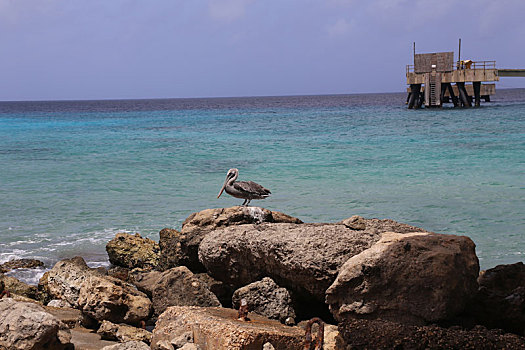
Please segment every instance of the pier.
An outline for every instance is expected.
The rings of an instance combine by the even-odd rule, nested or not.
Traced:
[[[465,107],[480,106],[482,98],[485,102],[490,102],[490,96],[495,94],[496,89],[495,82],[499,81],[499,77],[525,77],[525,69],[497,69],[495,61],[460,60],[461,44],[460,39],[460,49],[458,55],[458,60],[454,63],[454,52],[443,52],[416,54],[414,45],[414,64],[406,66],[406,76],[409,87],[407,101],[408,109],[425,107],[427,108],[442,107],[444,103],[453,103],[454,107]]]

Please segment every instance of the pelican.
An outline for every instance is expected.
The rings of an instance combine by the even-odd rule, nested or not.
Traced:
[[[269,190],[258,184],[254,182],[250,181],[241,181],[235,182],[238,177],[239,171],[235,168],[231,168],[226,175],[226,179],[217,197],[218,198],[220,197],[224,190],[230,195],[236,198],[240,198],[245,200],[242,205],[247,206],[252,199],[263,199],[267,197],[271,194],[270,190]]]

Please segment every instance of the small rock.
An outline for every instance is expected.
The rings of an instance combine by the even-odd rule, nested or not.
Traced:
[[[171,340],[170,343],[176,348],[174,349],[178,349],[182,347],[186,344],[189,343],[193,343],[193,336],[192,332],[186,332]]]
[[[366,228],[366,223],[365,219],[359,216],[355,215],[351,217],[340,222],[344,225],[349,228],[353,230],[365,230]]]
[[[114,239],[107,243],[106,248],[110,262],[115,265],[131,269],[136,267],[140,268],[153,269],[157,268],[159,264],[160,252],[159,244],[150,239],[141,237],[137,232],[135,235],[124,233],[117,233]]]
[[[138,328],[123,324],[115,324],[106,320],[104,320],[97,331],[98,334],[101,335],[101,339],[112,340],[117,340],[121,342],[136,341],[143,342],[149,344],[151,340],[152,333],[144,329]]]
[[[143,342],[137,341],[128,341],[123,343],[107,346],[101,349],[103,350],[150,350],[149,346]]]
[[[269,318],[278,320],[282,323],[286,323],[286,320],[295,318],[295,312],[292,306],[292,301],[289,292],[284,288],[280,288],[270,277],[266,277],[261,280],[240,288],[235,291],[232,298],[232,304],[235,309],[239,308],[241,299],[246,299],[249,307],[249,311],[254,312]]]
[[[188,343],[184,345],[178,350],[198,350],[201,348],[196,345],[192,343]]]
[[[275,350],[275,349],[271,343],[268,342],[263,345],[263,350]]]
[[[71,304],[64,300],[57,299],[53,299],[47,303],[47,306],[58,308],[71,308],[72,306]]]

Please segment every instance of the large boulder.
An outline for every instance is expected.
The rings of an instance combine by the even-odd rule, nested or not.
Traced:
[[[325,291],[335,279],[340,267],[351,257],[367,249],[380,239],[382,233],[394,230],[401,233],[422,230],[415,227],[388,220],[368,219],[364,230],[356,230],[348,227],[341,223],[335,224],[300,224],[276,223],[250,224],[231,226],[209,232],[200,243],[199,258],[211,276],[230,284],[238,288],[266,277],[272,278],[277,284],[294,292],[293,298],[303,296],[312,298],[324,304]]]
[[[182,229],[180,232],[172,229],[164,229],[160,232],[161,268],[166,269],[182,265],[189,267],[194,272],[206,272],[198,259],[198,247],[204,236],[209,232],[219,228],[247,224],[258,224],[267,222],[278,223],[291,223],[298,224],[303,222],[298,219],[285,214],[258,207],[251,207],[235,206],[237,207],[225,208],[208,209],[191,214],[182,224]]]
[[[221,306],[221,304],[215,295],[208,289],[207,285],[194,276],[192,272],[185,266],[180,266],[163,272],[152,286],[152,299],[155,315],[159,315],[163,312],[170,306],[199,306],[206,307]]]
[[[384,233],[381,240],[370,248],[350,258],[341,268],[337,278],[326,292],[326,300],[336,320],[348,318],[379,318],[408,324],[421,325],[451,319],[461,312],[477,290],[477,278],[479,271],[479,266],[475,251],[475,245],[469,237],[418,232],[403,234],[393,233]]]
[[[106,248],[110,262],[114,265],[132,269],[133,268],[139,268],[154,269],[159,266],[160,252],[159,244],[150,239],[141,237],[139,233],[133,235],[126,233],[117,233],[115,237],[107,243]]]
[[[494,268],[484,271],[480,275],[478,279],[479,285],[479,289],[475,299],[469,308],[469,313],[474,316],[475,322],[486,326],[490,328],[500,328],[507,331],[523,335],[525,331],[525,265],[521,262],[507,265],[499,265]]]
[[[276,350],[303,350],[304,331],[297,327],[287,327],[277,321],[271,320],[255,314],[249,314],[250,322],[238,320],[237,311],[232,309],[220,308],[180,307],[175,306],[167,309],[159,318],[154,329],[151,347],[154,350],[175,348],[171,344],[176,342],[183,336],[189,332],[193,335],[193,342],[202,350],[219,350],[262,349],[263,344],[270,342]]]
[[[503,349],[512,350],[525,349],[525,338],[512,334],[504,334],[500,331],[487,329],[481,326],[477,326],[469,330],[461,329],[460,327],[442,328],[435,325],[425,326],[419,326],[409,325],[383,320],[345,319],[338,325],[341,337],[338,341],[337,349],[400,349],[423,350],[462,349],[468,350],[487,349]]]
[[[233,307],[238,310],[242,299],[246,299],[250,311],[269,318],[278,320],[282,323],[293,324],[296,316],[292,305],[292,301],[289,292],[284,288],[279,287],[271,278],[266,277],[261,280],[240,288],[235,291],[232,298]]]
[[[72,259],[65,259],[58,262],[41,280],[42,289],[46,290],[52,297],[65,300],[84,314],[98,321],[107,320],[118,323],[123,322],[133,324],[145,319],[149,316],[151,309],[151,302],[145,294],[137,290],[134,286],[119,279],[105,275],[100,270],[89,268],[81,257],[76,257]]]
[[[16,350],[65,349],[68,345],[71,337],[69,331],[57,318],[47,312],[40,306],[34,303],[19,302],[9,298],[0,299],[0,348]]]
[[[78,299],[80,290],[87,278],[94,274],[103,275],[96,269],[89,268],[82,257],[74,257],[74,258],[62,260],[56,263],[52,269],[44,274],[41,279],[39,284],[39,288],[42,292],[47,294],[51,297],[57,299],[63,299],[76,308],[79,308]]]

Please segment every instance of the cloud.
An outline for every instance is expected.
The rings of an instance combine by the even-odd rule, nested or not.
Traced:
[[[356,21],[352,20],[350,22],[345,19],[341,18],[331,25],[327,26],[327,31],[330,36],[343,36],[348,34],[353,31],[353,30],[355,26],[355,22]]]
[[[247,5],[253,1],[250,0],[209,0],[208,11],[211,18],[222,21],[230,22],[244,17],[246,10]]]

